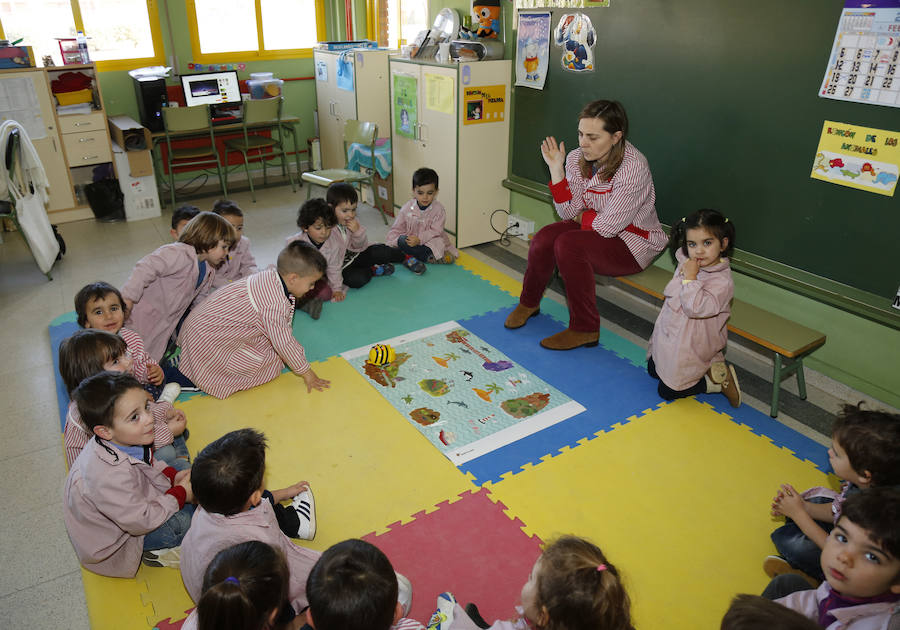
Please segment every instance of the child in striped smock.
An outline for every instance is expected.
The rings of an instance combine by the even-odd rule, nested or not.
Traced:
[[[235,229],[238,240],[230,249],[224,262],[216,270],[212,285],[213,290],[217,289],[230,283],[249,276],[258,271],[256,262],[250,250],[250,240],[243,235],[244,221],[243,213],[236,203],[230,200],[223,199],[215,202],[213,212],[225,218]]]
[[[308,391],[328,389],[329,382],[318,377],[306,360],[303,348],[293,335],[292,324],[296,297],[306,294],[322,276],[326,267],[325,259],[316,249],[305,243],[295,242],[284,248],[277,258],[277,267],[271,267],[220,289],[194,309],[186,318],[179,337],[181,351],[179,369],[181,374],[207,393],[219,398],[263,384],[279,376],[285,364],[304,381]]]
[[[89,377],[104,371],[132,373],[133,363],[122,337],[102,330],[84,329],[78,331],[61,343],[59,350],[59,364],[60,374],[70,397],[79,384]],[[154,437],[153,444],[155,457],[179,470],[190,467],[189,455],[184,438],[186,417],[183,411],[174,408],[170,401],[150,402],[150,408],[154,421]],[[73,400],[68,406],[64,431],[64,446],[67,463],[70,467],[93,435],[81,419],[78,408]]]

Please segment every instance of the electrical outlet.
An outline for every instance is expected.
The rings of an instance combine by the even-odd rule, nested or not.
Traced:
[[[507,234],[511,236],[515,236],[523,240],[528,241],[529,237],[534,231],[534,222],[515,215],[510,214],[508,218],[508,225]]]

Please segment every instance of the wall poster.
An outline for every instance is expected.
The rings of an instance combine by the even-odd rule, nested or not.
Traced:
[[[397,135],[411,139],[416,139],[416,130],[418,122],[417,107],[418,100],[417,89],[418,78],[400,74],[395,74],[393,78],[394,82],[393,96],[394,100],[394,130]]]
[[[900,169],[900,133],[825,120],[811,175],[812,178],[888,196],[893,196]]]

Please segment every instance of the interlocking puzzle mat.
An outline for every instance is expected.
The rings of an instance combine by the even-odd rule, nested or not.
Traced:
[[[395,360],[382,364],[369,363],[370,345],[346,352],[341,355],[404,417],[453,463],[459,465],[546,428],[584,411],[584,407],[507,357],[453,320],[380,342],[395,351]]]
[[[79,329],[74,311],[55,318],[49,326],[49,335],[50,339],[58,406],[60,414],[61,432],[64,428],[66,413],[69,402],[68,394],[59,372],[58,363],[58,353],[60,343]]]

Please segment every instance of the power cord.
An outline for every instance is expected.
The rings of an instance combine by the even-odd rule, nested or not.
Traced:
[[[510,229],[518,227],[520,223],[516,222],[510,226],[507,219],[507,226],[503,231],[497,230],[493,223],[494,216],[499,212],[505,213],[509,218],[510,212],[502,208],[493,211],[490,217],[490,223],[493,230],[500,235],[499,243],[505,247],[509,247],[511,244],[511,240],[509,234]]]

